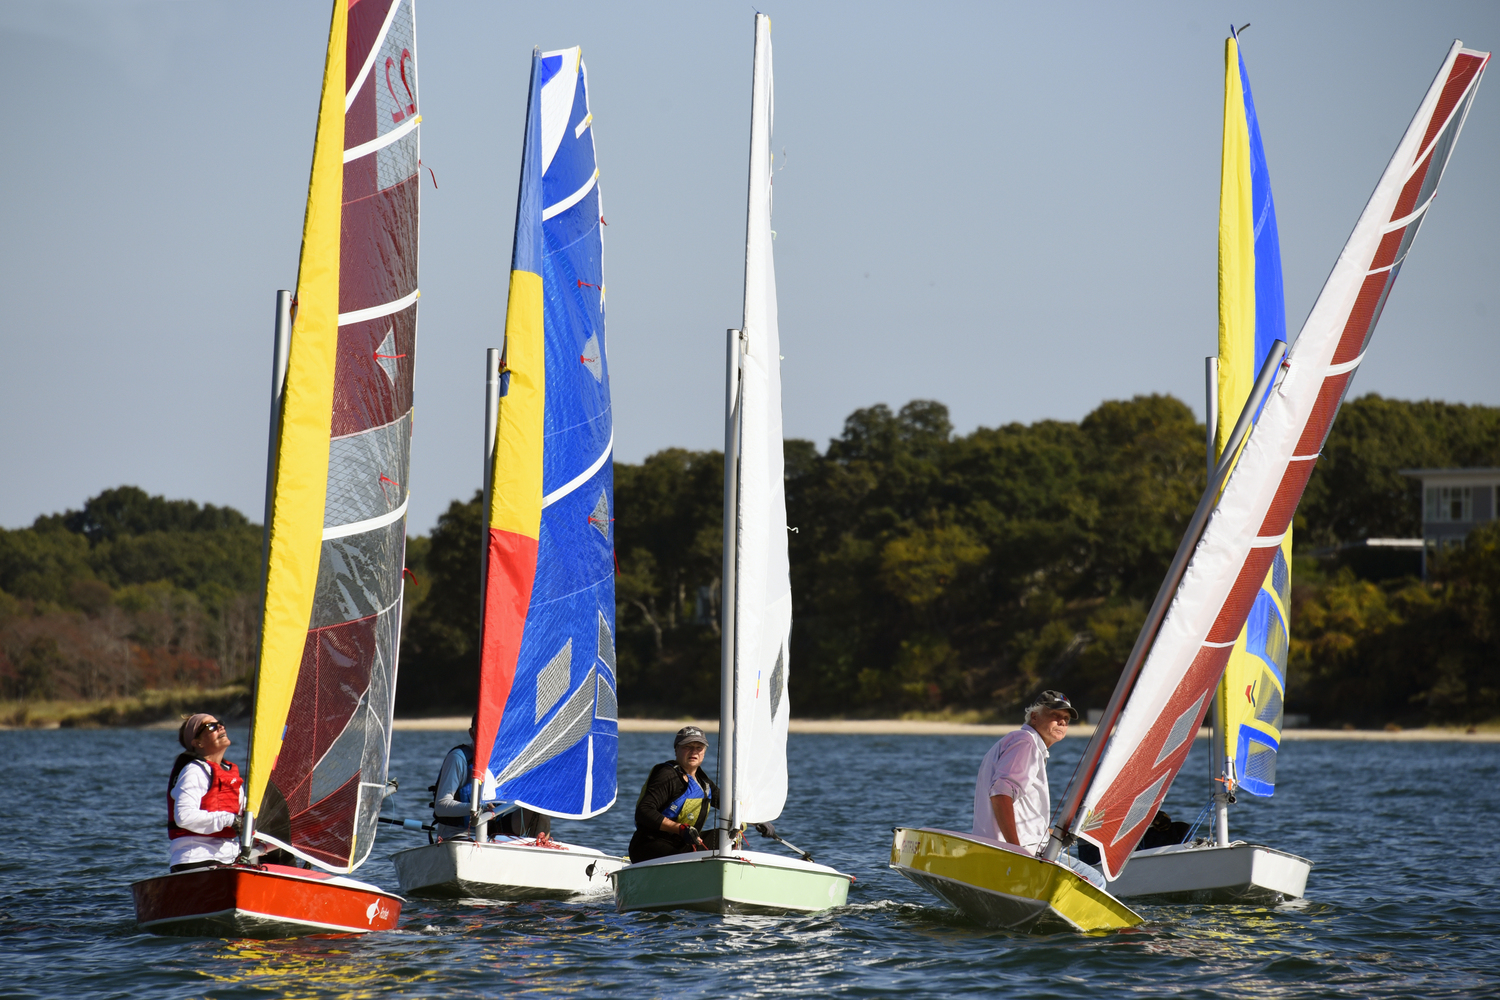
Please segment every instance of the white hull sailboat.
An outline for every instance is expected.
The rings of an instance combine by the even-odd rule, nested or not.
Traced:
[[[771,226],[773,84],[769,17],[756,13],[748,202],[744,315],[742,329],[728,331],[726,407],[724,569],[719,762],[722,776],[718,829],[711,832],[711,849],[634,863],[614,873],[616,901],[619,911],[693,909],[724,913],[784,914],[813,912],[844,905],[852,877],[817,863],[744,850],[739,845],[747,825],[768,823],[779,816],[786,802],[789,650],[791,599],[783,476],[779,343]]]
[[[1304,896],[1311,865],[1305,858],[1260,845],[1237,842],[1226,845],[1211,843],[1182,844],[1133,852],[1126,868],[1109,887],[1117,897],[1139,903],[1170,904],[1238,904],[1273,905]]]
[[[476,898],[502,900],[558,899],[609,893],[609,874],[626,864],[625,859],[607,855],[594,849],[552,840],[540,842],[530,838],[508,838],[482,842],[466,839],[454,839],[397,852],[390,857],[404,892],[413,895],[444,898]]]
[[[1432,201],[1490,55],[1454,43],[1399,144],[1290,352],[1280,340],[1272,343],[1195,512],[1115,688],[1058,809],[1041,861],[1056,861],[1074,842],[1087,842],[1099,851],[1099,868],[1115,889],[1139,859],[1133,855],[1186,758],[1291,523],[1291,519],[1404,258]],[[1226,880],[1230,888],[1255,884],[1263,864],[1292,857],[1253,845],[1220,845],[1200,855],[1183,848],[1148,857],[1142,883],[1149,890],[1154,872],[1185,873],[1203,857],[1204,870],[1193,873],[1209,893],[1234,866],[1248,864],[1249,875]],[[998,852],[975,852],[970,838],[951,835],[916,847],[911,856],[942,858],[952,879],[977,888],[998,884],[1000,868],[1015,863]],[[943,896],[980,920],[991,916],[968,892]],[[1047,880],[1038,879],[1035,888],[1013,879],[1011,892],[1060,899]],[[1306,882],[1294,870],[1285,886],[1300,893]],[[893,863],[905,873],[904,844],[893,848]],[[1193,883],[1184,878],[1166,891],[1175,892]],[[1056,878],[1083,880],[1070,872]]]
[[[468,798],[474,835],[401,851],[392,857],[404,892],[513,900],[608,892],[607,876],[626,862],[586,847],[527,838],[487,841],[487,821],[495,814],[520,808],[553,817],[588,820],[616,802],[618,731],[615,665],[612,458],[613,430],[605,331],[601,204],[586,73],[579,48],[533,53],[504,348],[487,352],[482,616],[476,737]]]
[[[1160,903],[1239,903],[1272,904],[1304,895],[1312,863],[1276,848],[1230,841],[1229,814],[1239,792],[1267,798],[1274,793],[1285,701],[1290,608],[1292,532],[1289,527],[1278,546],[1233,648],[1213,699],[1211,745],[1211,836],[1208,840],[1135,851],[1129,865],[1111,887],[1120,897]],[[1220,418],[1238,419],[1251,382],[1273,343],[1286,338],[1284,299],[1277,219],[1258,118],[1236,31],[1226,41],[1225,103],[1219,234],[1219,354],[1206,362],[1207,461],[1210,478],[1221,460],[1227,428]]]

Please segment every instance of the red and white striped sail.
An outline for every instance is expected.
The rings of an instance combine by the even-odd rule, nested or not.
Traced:
[[[1106,876],[1116,877],[1142,836],[1189,751],[1245,618],[1286,531],[1355,371],[1363,357],[1391,287],[1433,198],[1490,55],[1455,42],[1369,201],[1284,364],[1284,376],[1274,388],[1207,525],[1085,795],[1075,834],[1099,847]]]

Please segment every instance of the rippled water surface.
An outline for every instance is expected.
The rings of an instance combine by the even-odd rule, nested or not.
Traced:
[[[1500,849],[1492,830],[1500,808],[1500,744],[1353,742],[1291,742],[1282,756],[1278,795],[1234,810],[1234,834],[1314,859],[1307,901],[1277,908],[1152,907],[1145,927],[1108,935],[1028,937],[976,927],[886,867],[892,824],[968,827],[975,770],[990,737],[793,735],[792,794],[779,828],[788,838],[856,877],[847,908],[804,918],[721,917],[691,913],[618,916],[608,902],[498,905],[408,900],[399,931],[360,938],[264,942],[162,938],[136,930],[128,883],[165,871],[164,780],[175,752],[170,731],[0,732],[0,997],[632,996],[1075,997],[1086,994],[1201,997],[1500,996]],[[625,733],[621,754],[621,805],[587,824],[557,823],[557,836],[623,854],[635,796],[651,764],[670,756],[670,736]],[[397,732],[391,770],[403,783],[386,813],[419,817],[440,759],[462,734]],[[1166,805],[1176,818],[1192,819],[1206,797],[1206,745],[1201,741]],[[388,853],[422,841],[416,834],[390,829],[358,877],[395,890]],[[1065,784],[1084,742],[1076,737],[1053,748],[1051,779],[1055,793]]]

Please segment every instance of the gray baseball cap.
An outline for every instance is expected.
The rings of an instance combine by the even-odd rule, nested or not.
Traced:
[[[1070,713],[1071,719],[1077,721],[1079,714],[1064,693],[1054,690],[1044,690],[1036,696],[1026,710],[1026,719],[1029,720],[1032,714],[1038,710],[1049,709],[1063,710]]]
[[[706,747],[708,742],[703,730],[695,726],[685,726],[677,732],[674,743],[674,749],[690,743],[700,743]]]

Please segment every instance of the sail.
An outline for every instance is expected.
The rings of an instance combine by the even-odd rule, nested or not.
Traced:
[[[328,45],[294,308],[294,321],[273,479],[266,588],[249,768],[248,803],[261,838],[334,870],[353,871],[370,853],[385,786],[400,629],[418,285],[418,109],[414,18],[411,0],[336,0]]]
[[[774,820],[784,807],[787,790],[786,742],[789,713],[788,683],[791,598],[785,501],[778,319],[771,224],[774,97],[769,16],[756,14],[740,395],[740,432],[737,512],[734,661],[733,815],[741,825]]]
[[[1266,159],[1248,74],[1235,36],[1226,39],[1226,75],[1219,241],[1219,416],[1215,455],[1220,457],[1259,372],[1276,342],[1286,340],[1284,299],[1277,222]],[[1255,795],[1272,795],[1286,686],[1292,533],[1289,527],[1256,596],[1216,692],[1222,725],[1214,738],[1220,741],[1225,790],[1233,791],[1237,784]]]
[[[1283,364],[1283,376],[1271,392],[1208,521],[1097,767],[1088,777],[1075,834],[1099,847],[1106,876],[1118,876],[1185,760],[1240,631],[1272,564],[1352,376],[1362,359],[1387,296],[1434,195],[1490,54],[1465,49],[1456,41],[1397,148]]]
[[[602,271],[602,212],[586,71],[577,48],[533,55],[508,311],[488,527],[476,761],[487,761],[493,800],[513,801],[554,816],[587,819],[615,802],[618,735],[615,664],[612,457],[613,431],[605,337],[605,292]]]

